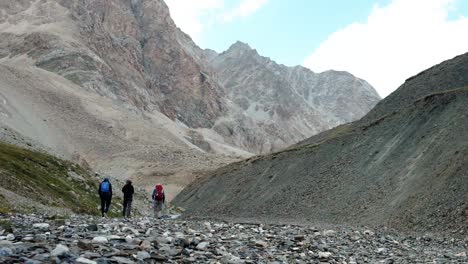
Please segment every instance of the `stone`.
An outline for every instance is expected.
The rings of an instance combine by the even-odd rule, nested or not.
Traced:
[[[6,247],[9,248],[13,248],[14,246],[12,242],[4,240],[0,240],[0,248]]]
[[[114,256],[110,259],[118,263],[123,264],[134,264],[135,262],[127,258]]]
[[[301,235],[298,235],[294,237],[294,240],[297,241],[304,241],[305,240],[305,236]]]
[[[7,247],[3,247],[1,248],[0,249],[0,257],[7,257],[13,254],[13,253],[12,249],[11,249]]]
[[[206,250],[209,245],[209,243],[207,242],[203,242],[199,243],[196,247],[198,250],[202,250],[202,251]]]
[[[6,236],[6,240],[11,241],[15,240],[15,236],[13,234],[9,234]]]
[[[42,230],[46,230],[50,228],[50,224],[46,223],[35,223],[34,225],[33,223],[33,228],[39,229]]]
[[[89,240],[79,240],[77,244],[77,245],[80,249],[87,250],[93,250],[94,248],[93,242]]]
[[[256,240],[255,242],[254,240],[255,246],[259,247],[266,248],[268,247],[268,243],[264,241],[260,240]]]
[[[146,240],[145,240],[141,242],[139,246],[140,246],[140,249],[145,250],[150,249],[152,246],[150,241]]]
[[[319,252],[318,255],[319,259],[329,259],[332,255],[332,253],[328,252]]]
[[[129,235],[128,234],[125,238],[125,241],[128,243],[133,243],[133,237]]]
[[[144,251],[139,251],[136,256],[136,259],[143,261],[152,257],[150,255],[148,252]]]
[[[97,262],[96,261],[90,260],[86,258],[80,257],[81,258],[77,258],[76,261],[75,259],[76,263],[85,264],[97,264]]]
[[[323,235],[326,236],[332,236],[336,234],[336,231],[332,230],[325,230],[324,232],[323,230]]]
[[[98,231],[98,226],[95,224],[91,224],[89,225],[85,228],[89,231],[93,231],[92,232]]]
[[[68,254],[69,252],[69,248],[63,245],[60,244],[59,243],[51,253],[52,258],[53,257],[64,256]]]
[[[388,249],[386,248],[378,248],[377,251],[378,254],[386,254],[388,251]]]
[[[105,237],[94,237],[92,241],[92,243],[99,244],[104,244],[108,243],[108,239]]]

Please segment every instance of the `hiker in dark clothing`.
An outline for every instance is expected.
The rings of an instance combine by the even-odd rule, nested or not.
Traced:
[[[108,178],[105,178],[101,184],[100,183],[98,192],[101,200],[101,209],[102,217],[103,217],[108,213],[110,206],[112,198],[112,186]]]
[[[132,202],[133,200],[134,188],[132,185],[132,181],[128,179],[125,185],[122,189],[123,195],[124,193],[123,206],[123,217],[129,218],[130,217]]]

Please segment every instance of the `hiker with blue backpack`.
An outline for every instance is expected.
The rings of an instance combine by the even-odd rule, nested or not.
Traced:
[[[104,217],[108,212],[111,204],[112,196],[112,186],[108,178],[106,178],[100,183],[98,192],[101,200],[101,209],[102,217]]]

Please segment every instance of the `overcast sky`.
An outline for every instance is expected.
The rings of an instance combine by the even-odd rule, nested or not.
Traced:
[[[198,45],[221,52],[238,40],[245,42],[257,50],[261,55],[269,57],[280,63],[290,66],[301,64],[317,72],[333,69],[347,71],[370,82],[382,96],[386,96],[397,88],[408,78],[433,65],[468,51],[468,0],[356,0],[350,1],[336,0],[166,0],[176,24],[193,38]]]

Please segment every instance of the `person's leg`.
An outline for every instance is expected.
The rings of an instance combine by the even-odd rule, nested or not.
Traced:
[[[106,205],[105,198],[103,197],[101,197],[101,209],[102,217],[104,217],[105,209],[105,203]]]
[[[158,211],[157,210],[157,202],[155,199],[153,202],[153,208],[154,218],[157,218]]]
[[[132,202],[132,200],[131,200],[127,202],[126,213],[126,217],[129,218],[130,218],[131,214]]]
[[[157,204],[157,218],[161,218],[162,204],[162,202],[158,201]]]
[[[107,214],[110,208],[111,201],[111,197],[107,197],[106,200],[106,204],[105,213]]]
[[[128,204],[128,201],[124,199],[123,204],[123,209],[122,213],[123,217],[126,217],[126,213]]]

